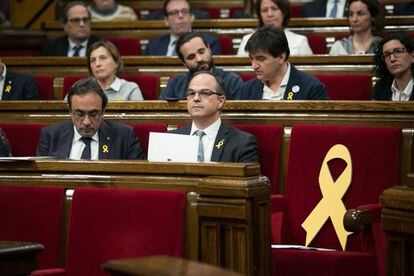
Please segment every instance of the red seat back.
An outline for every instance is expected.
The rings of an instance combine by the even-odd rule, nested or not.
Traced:
[[[5,56],[40,56],[40,50],[0,50],[0,56],[4,57]]]
[[[87,78],[87,76],[67,76],[63,78],[63,84],[62,99],[64,99],[72,86],[79,80],[83,78]]]
[[[37,84],[37,88],[39,96],[39,100],[53,100],[53,77],[51,76],[36,76]]]
[[[36,151],[42,127],[46,124],[1,124],[0,126],[4,131],[8,140],[9,140],[12,149],[11,149],[13,156],[36,156]]]
[[[315,75],[320,81],[326,85],[327,91],[329,96],[331,100],[370,100],[372,91],[372,83],[371,76],[367,75]]]
[[[255,136],[257,141],[258,147],[259,160],[261,168],[261,173],[269,178],[272,186],[272,194],[276,194],[278,191],[279,183],[278,183],[280,155],[281,147],[281,143],[283,135],[283,127],[276,125],[232,125],[237,128],[243,131],[247,132]]]
[[[202,7],[204,8],[200,8],[200,9],[209,13],[212,20],[213,19],[220,19],[221,17],[221,9],[219,8],[210,8]]]
[[[164,132],[168,131],[166,125],[160,124],[131,124],[131,125],[135,130],[135,132],[140,142],[141,147],[144,151],[146,154],[148,151],[149,133],[152,132]]]
[[[75,190],[73,198],[68,237],[67,266],[67,275],[108,275],[100,269],[101,264],[111,259],[116,259],[155,255],[165,255],[183,257],[184,217],[186,196],[184,192],[172,191],[152,191],[125,189],[97,188],[80,188]]]
[[[372,127],[318,126],[293,126],[291,134],[286,180],[286,211],[283,215],[283,220],[282,242],[288,244],[305,244],[306,231],[300,226],[322,198],[318,179],[323,160],[330,148],[336,144],[345,145],[349,150],[352,162],[352,179],[349,187],[342,199],[346,209],[356,208],[362,205],[379,203],[379,196],[385,188],[398,184],[398,170],[400,129],[391,127]],[[312,242],[311,246],[340,249],[341,248],[330,218],[326,223]],[[336,159],[327,163],[334,181],[342,172],[347,164],[342,159]],[[359,235],[348,236],[348,249],[354,251],[362,251],[362,242]]]
[[[0,240],[23,241],[40,243],[45,247],[38,255],[38,268],[45,268],[56,267],[58,263],[60,239],[63,210],[64,192],[63,188],[57,187],[35,187],[21,186],[17,187],[7,186],[0,186],[0,219],[2,222],[0,229]]]
[[[233,48],[232,37],[228,36],[221,35],[217,37],[219,38],[218,39],[220,44],[220,48],[221,54],[226,55],[232,55],[233,53]]]
[[[107,38],[107,40],[113,43],[117,48],[121,56],[130,56],[141,55],[141,47],[139,39],[135,38],[127,38],[109,37],[111,38]]]
[[[239,74],[241,79],[244,81],[242,82],[246,82],[250,80],[251,79],[256,78],[256,75],[254,74]]]
[[[313,53],[316,54],[326,54],[327,52],[327,46],[325,37],[321,35],[306,35],[307,39],[308,39],[309,45],[311,48]]]

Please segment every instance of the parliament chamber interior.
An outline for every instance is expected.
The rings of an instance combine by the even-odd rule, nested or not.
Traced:
[[[226,100],[220,119],[226,124],[256,137],[259,163],[199,162],[155,162],[143,160],[66,160],[35,158],[43,127],[71,120],[65,97],[76,82],[91,75],[86,57],[46,56],[42,54],[44,44],[65,34],[59,15],[70,0],[23,0],[1,5],[6,21],[0,29],[0,59],[10,72],[29,74],[35,77],[38,100],[0,100],[0,127],[9,141],[14,159],[0,159],[0,275],[288,275],[414,275],[414,105],[409,101],[372,101],[375,84],[380,80],[374,69],[375,54],[329,55],[334,42],[350,35],[349,18],[301,17],[301,10],[308,0],[291,0],[288,30],[307,37],[313,55],[291,55],[288,60],[295,68],[313,76],[325,85],[329,100]],[[170,33],[164,19],[152,20],[150,15],[162,12],[164,0],[118,0],[118,4],[131,7],[138,19],[129,21],[90,22],[92,34],[115,45],[123,59],[121,78],[138,85],[144,101],[110,101],[105,110],[104,119],[132,126],[144,152],[148,152],[150,132],[168,132],[193,121],[184,99],[160,100],[170,80],[188,70],[178,56],[146,55],[146,49],[151,40]],[[208,14],[208,19],[193,18],[191,31],[216,36],[220,46],[220,54],[213,55],[214,66],[237,75],[245,83],[256,78],[250,56],[237,55],[243,37],[260,28],[253,0],[192,0],[190,8]],[[406,0],[379,0],[385,20],[384,34],[403,32],[414,40],[414,15],[398,15],[399,7],[414,2]],[[3,84],[5,96],[8,84]]]

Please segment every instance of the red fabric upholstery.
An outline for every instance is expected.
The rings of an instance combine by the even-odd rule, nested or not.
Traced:
[[[371,76],[367,75],[315,75],[320,81],[326,85],[327,91],[329,96],[331,100],[370,100],[372,91],[372,83]]]
[[[67,265],[67,275],[107,275],[100,268],[101,264],[106,261],[112,259],[127,258],[154,255],[165,255],[183,257],[184,216],[186,196],[184,192],[170,191],[150,191],[125,189],[80,188],[74,191],[68,238]]]
[[[141,53],[141,47],[139,39],[135,38],[124,38],[112,37],[106,39],[108,40],[114,44],[117,48],[121,56],[131,56],[140,55]]]
[[[17,187],[9,186],[0,186],[0,219],[2,222],[0,229],[0,240],[24,241],[41,243],[45,248],[38,253],[38,268],[52,267],[58,265],[59,248],[61,229],[61,223],[63,211],[64,192],[63,188],[57,187],[35,187],[21,186]]]
[[[322,198],[318,180],[321,166],[325,156],[330,148],[336,144],[343,144],[349,149],[352,162],[352,181],[342,200],[347,210],[366,204],[379,203],[379,196],[384,189],[398,184],[399,139],[401,130],[397,128],[387,127],[356,127],[334,126],[294,126],[292,130],[289,148],[289,155],[286,178],[286,196],[285,209],[283,214],[282,239],[282,244],[305,244],[306,231],[300,226]],[[381,235],[377,235],[378,241],[363,234],[353,234],[348,237],[347,250],[355,253],[368,252],[378,257],[380,275],[385,275],[385,265],[384,252],[374,251],[375,246],[378,250],[387,242]],[[309,246],[337,249],[341,248],[330,218],[324,226]],[[329,162],[329,168],[334,179],[339,176],[345,166],[345,161],[336,159]],[[282,258],[273,258],[277,267],[293,265]],[[356,275],[356,267],[350,265],[349,275]],[[303,256],[303,251],[296,251],[299,259]],[[328,252],[325,254],[344,254],[341,252]],[[283,250],[276,254],[280,256],[287,253]],[[374,231],[378,230],[378,225],[373,224]],[[324,262],[330,260],[325,257]],[[329,272],[327,275],[336,275]],[[377,246],[371,242],[381,245]],[[364,265],[368,267],[368,262]]]
[[[137,83],[142,93],[145,100],[152,100],[157,99],[159,83],[159,77],[152,75],[123,75],[119,77],[129,81]],[[85,76],[68,76],[63,78],[63,99],[66,95],[75,82],[84,77]]]
[[[37,88],[39,96],[39,100],[53,100],[53,77],[51,76],[36,76],[37,84]]]
[[[228,36],[221,35],[217,37],[219,38],[218,39],[220,44],[220,50],[222,55],[232,55],[233,53],[233,46],[232,37]]]
[[[321,35],[306,35],[309,45],[311,48],[314,54],[326,54],[327,52],[327,46],[325,37]]]
[[[45,124],[1,124],[0,126],[4,131],[10,143],[12,148],[12,152],[13,156],[36,156],[36,151],[41,131],[41,128],[45,126]]]
[[[256,78],[256,75],[254,74],[239,74],[240,78],[244,81],[242,82],[246,82],[249,81],[251,79]]]
[[[297,4],[293,4],[293,2],[290,7],[291,15],[291,17],[301,17],[301,5]]]
[[[148,153],[148,149],[149,135],[150,132],[164,132],[168,131],[166,125],[160,124],[131,124],[132,127],[134,127],[136,135],[139,138],[140,144],[145,153]]]
[[[212,20],[213,19],[220,19],[221,17],[221,9],[219,8],[210,8],[202,7],[204,8],[200,8],[200,9],[209,13]]]
[[[279,164],[279,160],[281,147],[281,143],[283,135],[283,127],[276,125],[232,125],[237,128],[243,131],[250,133],[256,137],[258,146],[260,164],[261,168],[261,173],[269,178],[272,186],[271,194],[277,194],[279,185],[278,181],[279,171],[278,172]]]
[[[40,56],[40,50],[0,50],[0,56],[4,57],[5,56]]]
[[[159,77],[154,75],[123,75],[120,77],[125,79],[125,80],[137,83],[142,93],[145,100],[153,100],[157,99],[159,83]]]

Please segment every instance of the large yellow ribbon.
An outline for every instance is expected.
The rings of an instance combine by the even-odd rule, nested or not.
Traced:
[[[352,168],[351,157],[348,149],[344,145],[338,144],[335,145],[328,151],[322,164],[319,176],[319,185],[323,196],[321,200],[301,225],[306,230],[306,247],[310,244],[322,227],[330,217],[343,250],[346,248],[347,238],[351,233],[346,231],[343,224],[343,219],[346,212],[346,208],[341,200],[351,183],[352,173]],[[336,158],[340,158],[346,162],[347,166],[335,182],[333,179],[328,166],[328,162]]]

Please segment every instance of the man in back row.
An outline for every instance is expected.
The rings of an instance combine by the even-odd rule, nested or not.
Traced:
[[[166,0],[163,7],[164,15],[164,23],[170,29],[170,33],[153,40],[151,40],[147,46],[145,53],[147,55],[155,55],[176,56],[175,46],[178,38],[182,35],[191,31],[192,22],[194,18],[191,12],[190,5],[187,0]],[[203,34],[204,40],[208,43],[213,54],[220,54],[220,45],[216,37],[207,34]]]
[[[239,76],[231,72],[227,72],[221,69],[214,67],[214,63],[211,50],[208,43],[207,43],[202,35],[198,33],[186,33],[177,40],[176,49],[177,53],[183,64],[189,71],[189,72],[178,75],[170,79],[164,92],[160,95],[159,99],[186,99],[186,94],[190,80],[195,72],[200,71],[210,71],[215,75],[222,78],[227,88],[226,99],[233,99],[239,92],[243,83]]]
[[[287,39],[283,31],[272,27],[262,27],[255,32],[248,41],[245,48],[249,55],[256,78],[244,83],[239,94],[235,95],[234,99],[243,100],[258,100],[262,99],[267,100],[328,100],[329,98],[324,84],[310,74],[301,71],[295,68],[288,60],[290,52]]]

